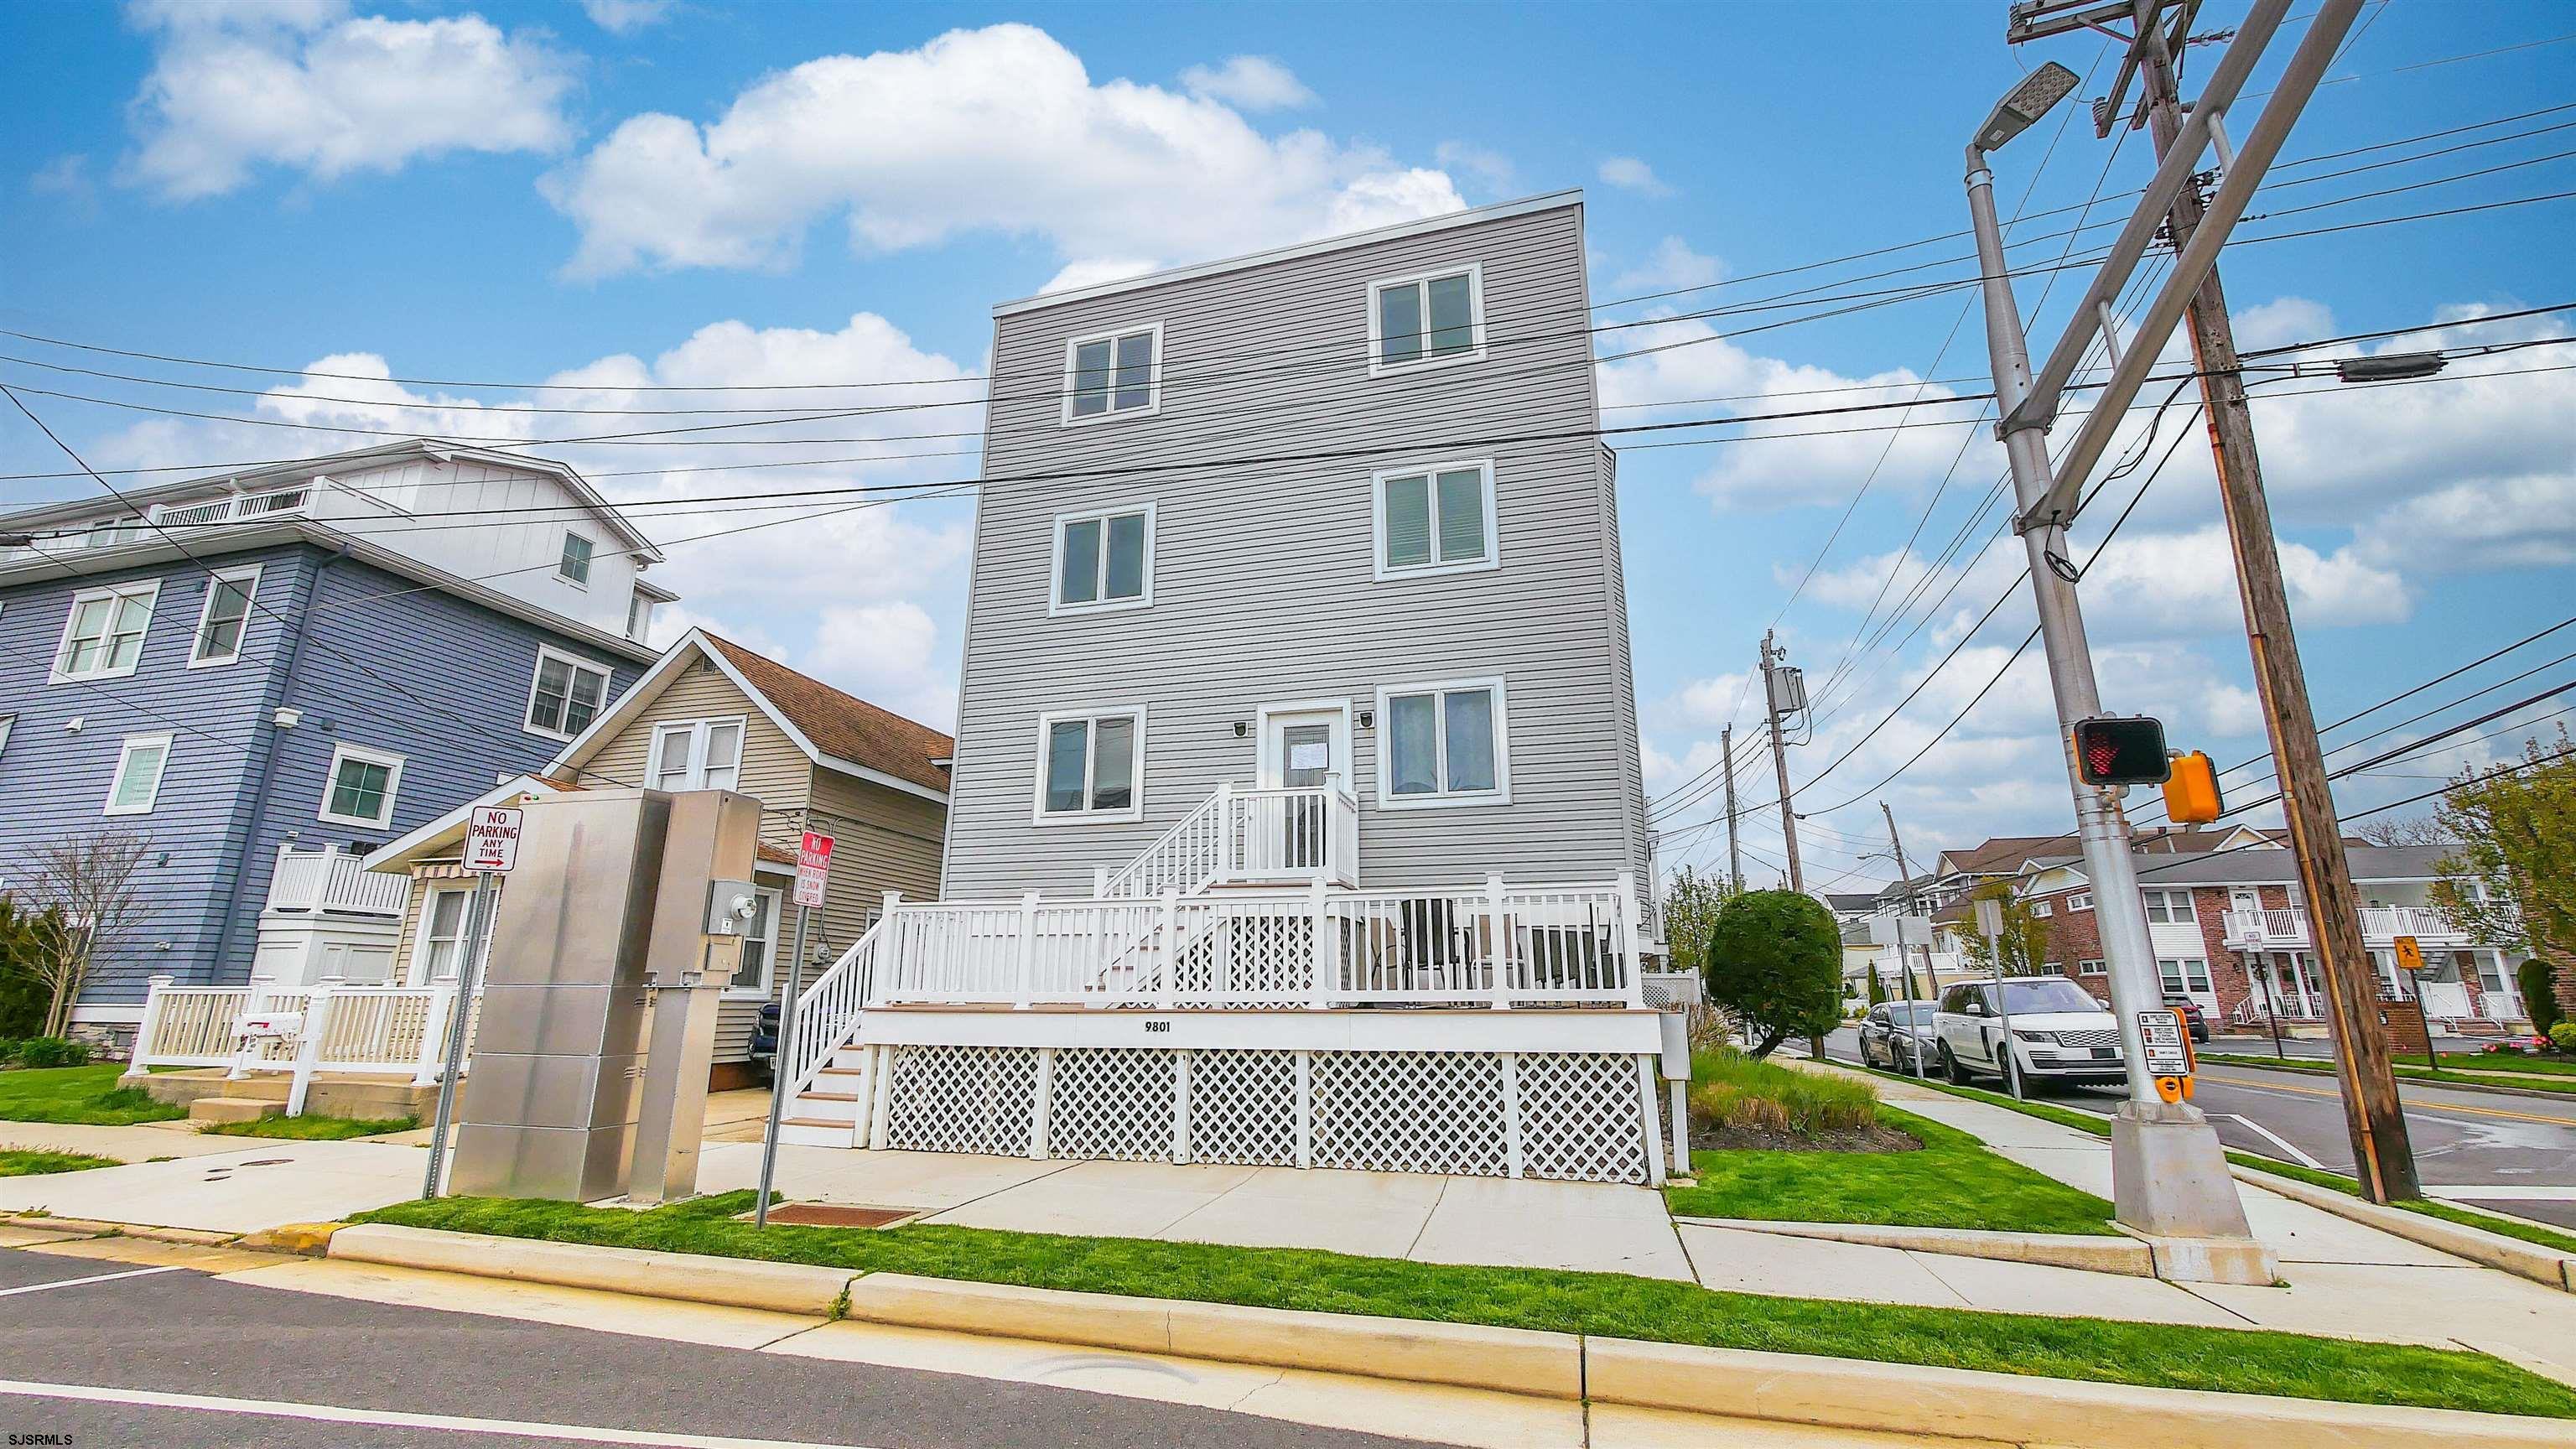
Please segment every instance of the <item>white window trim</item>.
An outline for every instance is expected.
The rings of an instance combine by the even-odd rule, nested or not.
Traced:
[[[1145,745],[1148,726],[1145,706],[1139,704],[1103,706],[1041,713],[1036,724],[1032,801],[1032,823],[1037,826],[1055,826],[1136,823],[1142,820],[1145,786]],[[1131,805],[1123,810],[1050,811],[1046,808],[1048,743],[1051,726],[1061,722],[1098,720],[1131,716],[1135,722],[1131,776]],[[1089,800],[1093,736],[1086,736],[1085,799]]]
[[[1437,267],[1407,275],[1371,280],[1366,293],[1369,374],[1371,379],[1484,360],[1487,348],[1486,310],[1480,261]],[[1391,364],[1382,360],[1382,327],[1379,294],[1389,287],[1421,284],[1463,272],[1469,275],[1471,346],[1464,351],[1440,357],[1427,356]],[[1423,345],[1428,352],[1428,308],[1426,291],[1424,318],[1426,325]]]
[[[1159,414],[1163,399],[1164,323],[1159,318],[1149,322],[1136,322],[1067,338],[1065,346],[1060,417],[1064,426],[1086,426]],[[1111,406],[1098,415],[1077,418],[1073,410],[1077,375],[1075,361],[1080,346],[1108,340],[1111,344]],[[1149,400],[1142,408],[1116,409],[1116,339],[1147,331],[1153,338],[1148,380]]]
[[[610,710],[614,673],[610,665],[540,643],[531,673],[531,680],[522,711],[523,732],[567,742],[577,738],[580,731],[565,731],[538,726],[532,719],[539,681],[545,662],[550,658],[560,660],[577,669],[586,669],[603,675],[601,701],[592,723]]]
[[[151,580],[83,590],[73,595],[66,610],[64,623],[48,667],[49,684],[59,684],[126,677],[134,673],[141,662],[144,647],[148,645],[150,616],[157,613],[157,601],[163,580],[155,578]],[[100,598],[117,598],[126,596],[141,597],[145,603],[147,618],[144,640],[138,645],[134,662],[122,668],[102,668],[76,674],[65,672],[62,667],[74,624],[83,603]],[[112,634],[113,616],[111,612],[110,622]]]
[[[2035,918],[2045,919],[2053,916],[2054,909],[2053,903],[2047,900],[2033,901],[2030,907],[2030,915]]]
[[[427,949],[431,942],[438,898],[444,894],[462,897],[457,926],[462,968],[462,950],[470,945],[472,895],[475,888],[471,883],[431,882],[422,893],[411,953],[404,972],[406,985],[416,987],[433,984],[435,978],[430,975]],[[497,894],[491,908],[497,912]]]
[[[327,770],[317,819],[326,823],[369,829],[389,829],[397,799],[406,757],[392,752],[340,742],[336,744]],[[335,813],[331,808],[340,769],[346,761],[385,765],[388,773],[382,810],[376,818]]]
[[[1378,689],[1375,701],[1376,807],[1383,810],[1451,809],[1511,804],[1506,685],[1502,675],[1386,685]],[[1480,792],[1450,792],[1445,789],[1431,794],[1397,795],[1392,790],[1391,752],[1392,722],[1390,703],[1394,697],[1482,688],[1492,691],[1495,759],[1495,790]],[[1445,711],[1439,718],[1441,759],[1445,761]]]
[[[131,733],[123,738],[115,770],[107,793],[102,814],[107,816],[148,814],[156,807],[159,790],[165,782],[175,738],[174,732]],[[140,804],[120,807],[117,802],[130,763],[137,746],[158,744],[162,749],[152,786],[152,793]]]
[[[781,981],[778,968],[794,949],[792,941],[780,939],[787,926],[788,887],[764,884],[754,879],[754,893],[769,900],[769,958],[766,964],[766,978],[759,987],[742,987],[731,984],[731,978],[721,994],[721,999],[761,1002],[776,998],[780,993]],[[775,875],[765,864],[757,869],[759,873]]]
[[[595,566],[599,555],[598,541],[575,529],[567,528],[564,534],[565,540],[579,539],[589,547],[589,553],[585,555],[584,566],[586,571]],[[576,578],[564,571],[563,545],[559,543],[558,560],[554,575],[557,580],[577,589],[587,592],[589,585],[588,576]]]
[[[2081,892],[2070,895],[2066,900],[2070,913],[2088,911],[2092,910],[2093,900],[2091,892]]]
[[[661,722],[653,725],[650,733],[644,783],[647,788],[659,789],[667,739],[685,739],[690,759],[695,762],[687,789],[710,788],[703,784],[706,772],[705,741],[714,728],[732,724],[739,732],[734,785],[727,788],[739,791],[748,753],[748,714]]]
[[[2107,975],[2107,966],[2104,958],[2090,958],[2079,961],[2077,971],[2078,977],[2103,977]]]
[[[1372,475],[1372,570],[1374,579],[1382,581],[1493,570],[1500,566],[1496,501],[1495,463],[1490,458],[1449,461],[1421,466],[1385,469]],[[1439,531],[1437,474],[1472,469],[1481,474],[1485,549],[1483,558],[1455,563],[1436,562]],[[1385,507],[1388,480],[1419,476],[1429,477],[1434,563],[1397,566],[1388,564]]]
[[[11,734],[16,716],[12,714],[0,715],[0,753],[4,753]]]
[[[247,642],[250,619],[256,608],[256,590],[262,575],[262,565],[251,566],[217,571],[210,575],[199,617],[191,637],[190,654],[187,667],[191,669],[225,666],[239,662]],[[225,582],[246,582],[242,632],[231,653],[218,656],[200,654],[211,617],[212,604]]]
[[[1054,515],[1049,578],[1049,616],[1111,612],[1144,608],[1152,605],[1157,522],[1154,503],[1146,501],[1064,513]],[[1140,513],[1144,516],[1143,594],[1133,599],[1101,599],[1090,602],[1069,602],[1062,599],[1064,538],[1069,525],[1096,520],[1103,523],[1101,587],[1106,590],[1107,520]]]

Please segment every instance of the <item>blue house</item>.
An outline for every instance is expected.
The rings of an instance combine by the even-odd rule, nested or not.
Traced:
[[[390,964],[401,904],[356,868],[357,858],[512,775],[540,769],[648,668],[654,607],[675,597],[642,576],[661,553],[572,469],[552,462],[423,439],[268,468],[139,488],[0,514],[0,892],[23,886],[31,848],[113,830],[145,839],[138,920],[104,945],[73,1019],[91,1035],[130,1036],[154,975],[185,985],[237,984],[253,973],[366,980]],[[262,918],[311,928],[263,932]]]

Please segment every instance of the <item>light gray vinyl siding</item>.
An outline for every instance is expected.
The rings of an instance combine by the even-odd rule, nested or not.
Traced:
[[[1331,698],[1374,712],[1381,687],[1497,675],[1506,682],[1510,804],[1422,810],[1377,810],[1377,727],[1352,729],[1364,884],[1605,879],[1643,866],[1641,776],[1608,474],[1597,441],[1579,203],[1006,314],[997,327],[985,486],[979,504],[945,888],[955,898],[1088,889],[1094,865],[1122,865],[1225,781],[1256,781],[1259,705]],[[1393,467],[1492,459],[1499,568],[1383,581],[1373,578],[1373,474]],[[1141,823],[1032,826],[1041,713],[1135,705],[1147,711]],[[1370,282],[1473,261],[1483,269],[1485,358],[1371,379],[1366,358]],[[1151,607],[1050,618],[1053,519],[1058,513],[1149,501],[1156,507]],[[1064,427],[1058,385],[1067,337],[1157,321],[1164,327],[1163,393],[1155,415]],[[1331,451],[1352,457],[1268,463],[1226,460]],[[1080,470],[1198,465],[1102,478]],[[1499,444],[1497,435],[1563,435]]]

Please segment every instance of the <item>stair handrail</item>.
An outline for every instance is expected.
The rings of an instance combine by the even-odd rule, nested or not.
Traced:
[[[784,1094],[791,1099],[809,1088],[825,1063],[856,1034],[861,1009],[867,1000],[877,944],[888,931],[893,915],[889,911],[797,997],[792,1029],[787,1040],[781,1041],[774,1074],[784,1083]]]
[[[1096,894],[1103,899],[1118,897],[1150,898],[1169,885],[1194,894],[1220,873],[1222,861],[1212,858],[1195,870],[1188,857],[1193,853],[1214,857],[1225,837],[1223,817],[1234,788],[1230,782],[1221,782],[1213,793],[1123,867],[1096,882]],[[1219,819],[1220,829],[1212,831],[1203,828],[1211,815]]]

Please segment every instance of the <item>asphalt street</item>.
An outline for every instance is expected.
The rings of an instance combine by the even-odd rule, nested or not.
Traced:
[[[818,1360],[252,1286],[185,1269],[144,1269],[111,1260],[0,1250],[0,1443],[165,1449],[255,1445],[267,1449],[381,1449],[539,1443],[616,1443],[764,1449],[813,1445],[905,1449],[991,1449],[1039,1444],[1066,1449],[1208,1446],[1256,1449],[1360,1449],[1408,1442],[1169,1403],[963,1376]]]
[[[2406,1080],[2399,1088],[2420,1173],[2426,1184],[2477,1206],[2562,1226],[2576,1227],[2576,1096],[2559,1099],[2477,1092]],[[2355,1166],[2335,1078],[2203,1062],[2196,1080],[2195,1103],[2211,1116],[2224,1143],[2234,1149],[2350,1174]],[[2045,1100],[2107,1116],[2119,1100],[2114,1091],[2057,1086]],[[1828,1056],[1857,1061],[1857,1034],[1845,1028],[1828,1039]],[[2253,1047],[2231,1042],[2228,1049],[2251,1054]]]

